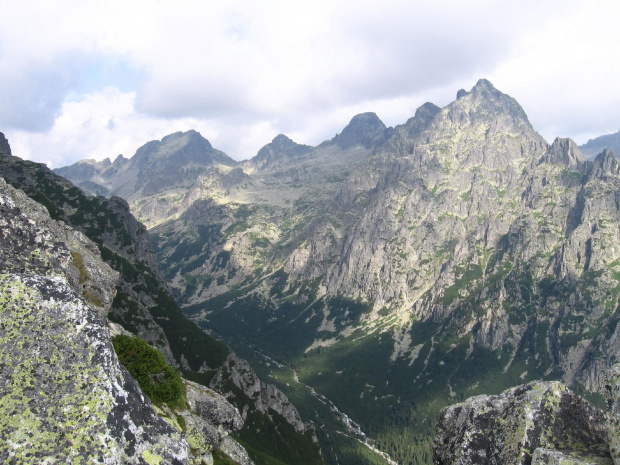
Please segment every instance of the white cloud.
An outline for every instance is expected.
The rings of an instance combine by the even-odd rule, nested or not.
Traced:
[[[614,56],[620,33],[614,22],[620,7],[611,1],[555,1],[445,0],[431,3],[419,0],[349,1],[213,0],[206,2],[185,0],[27,1],[3,5],[0,29],[0,127],[28,157],[67,164],[76,158],[131,155],[138,145],[176,130],[198,129],[216,146],[236,158],[249,158],[278,133],[286,133],[300,143],[316,144],[340,131],[356,112],[375,111],[389,126],[405,122],[426,99],[442,106],[452,100],[460,86],[469,89],[482,76],[521,102],[535,126],[548,138],[557,135],[579,137],[615,130],[619,124],[619,63]]]

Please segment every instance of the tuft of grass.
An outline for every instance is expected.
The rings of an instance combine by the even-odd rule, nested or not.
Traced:
[[[111,339],[119,360],[136,380],[145,394],[156,404],[164,403],[173,408],[185,406],[185,389],[180,376],[176,370],[167,364],[163,356],[159,351],[137,336],[117,335]]]

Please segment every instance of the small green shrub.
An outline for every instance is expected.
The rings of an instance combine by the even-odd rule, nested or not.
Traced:
[[[136,380],[145,394],[155,403],[165,403],[172,407],[184,407],[184,386],[180,376],[175,369],[168,365],[160,352],[142,339],[135,336],[118,335],[111,338],[119,360]]]

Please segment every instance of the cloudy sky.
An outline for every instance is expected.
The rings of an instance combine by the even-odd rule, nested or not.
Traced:
[[[140,145],[173,132],[197,129],[216,147],[237,159],[249,158],[281,132],[300,143],[315,145],[341,131],[355,114],[373,110],[389,127],[405,122],[425,100],[444,106],[454,99],[458,88],[470,89],[481,76],[520,101],[535,128],[550,142],[556,136],[571,137],[582,144],[592,137],[617,131],[620,127],[620,4],[617,0],[507,1],[485,0],[377,0],[369,1],[311,0],[202,0],[81,0],[29,1],[0,0],[0,130],[8,137],[15,155],[60,167],[84,158],[131,156]]]

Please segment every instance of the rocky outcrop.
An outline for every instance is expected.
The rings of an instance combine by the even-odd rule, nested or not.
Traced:
[[[535,382],[517,387],[495,396],[476,396],[461,404],[450,405],[442,410],[437,421],[433,456],[435,465],[499,464],[503,465],[541,463],[584,463],[575,461],[581,455],[590,456],[594,463],[604,463],[607,458],[607,427],[604,413],[587,402],[558,382]]]
[[[27,273],[45,276],[63,276],[74,291],[83,297],[90,307],[104,318],[111,307],[119,274],[101,260],[97,246],[80,232],[69,227],[65,224],[51,219],[46,209],[26,196],[23,192],[15,189],[0,178],[0,252],[0,269],[5,273]]]
[[[136,383],[120,365],[114,352],[105,323],[69,285],[65,278],[22,274],[1,274],[0,279],[0,322],[3,330],[0,339],[0,365],[2,369],[0,380],[0,436],[6,447],[0,447],[0,458],[3,463],[23,463],[44,462],[51,459],[66,463],[89,457],[101,463],[122,464],[141,464],[155,460],[173,464],[187,463],[189,450],[180,433],[159,417]]]
[[[254,464],[243,447],[228,434],[241,430],[244,423],[239,411],[226,400],[223,396],[212,390],[196,383],[184,379],[186,390],[186,397],[188,409],[177,411],[164,410],[167,419],[174,424],[178,417],[182,418],[183,426],[178,426],[183,432],[183,436],[187,441],[190,448],[190,463],[200,464],[211,463],[213,459],[212,455],[215,451],[219,450],[234,460],[236,459],[226,450],[237,450],[236,455],[246,456],[246,465]]]
[[[88,457],[102,463],[119,464],[141,464],[156,461],[174,464],[187,463],[189,449],[181,434],[159,417],[136,383],[119,363],[111,343],[104,317],[111,304],[118,275],[98,257],[96,246],[81,234],[64,224],[51,219],[44,208],[0,179],[0,211],[1,260],[0,289],[0,371],[0,436],[6,447],[0,447],[0,459],[5,463],[28,463],[49,461],[70,462]]]
[[[247,361],[238,357],[233,352],[228,357],[224,365],[220,368],[209,385],[229,398],[235,398],[235,393],[228,388],[230,382],[243,392],[251,400],[252,406],[248,405],[242,413],[244,417],[247,415],[250,407],[269,415],[271,409],[280,415],[298,432],[302,433],[313,428],[304,423],[295,407],[282,392],[273,385],[262,382],[258,377]]]

